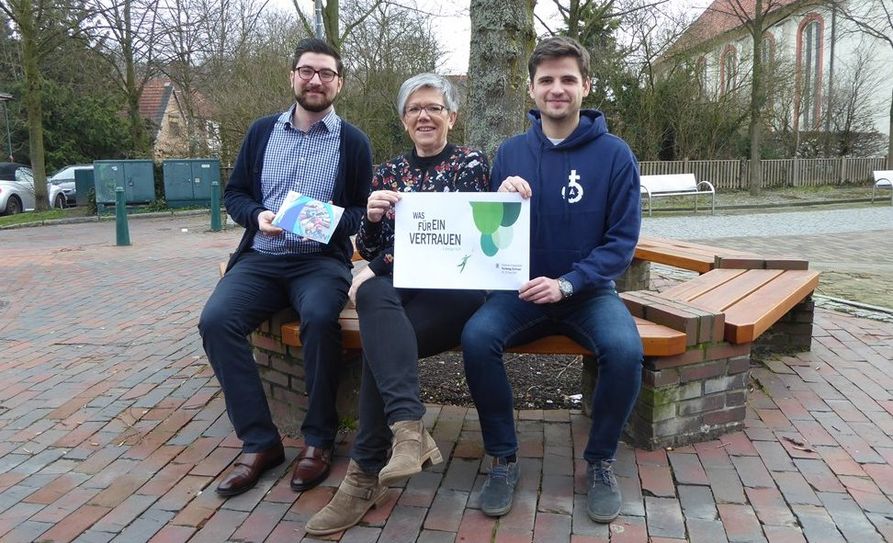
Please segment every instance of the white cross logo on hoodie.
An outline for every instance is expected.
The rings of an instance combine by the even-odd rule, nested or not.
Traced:
[[[583,196],[583,186],[577,182],[581,179],[574,168],[568,177],[569,181],[568,185],[562,187],[561,192],[562,198],[567,200],[568,203],[573,204],[579,202]]]

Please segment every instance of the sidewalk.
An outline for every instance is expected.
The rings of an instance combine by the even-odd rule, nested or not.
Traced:
[[[0,541],[155,542],[318,541],[303,534],[304,522],[330,499],[346,467],[350,435],[340,444],[335,469],[323,486],[298,495],[289,489],[289,464],[266,475],[256,489],[225,501],[212,492],[222,473],[239,452],[216,381],[203,354],[195,324],[218,275],[216,264],[235,248],[241,230],[208,233],[206,216],[175,216],[130,221],[132,247],[115,247],[112,223],[89,223],[0,231],[0,510]],[[589,421],[576,411],[520,411],[522,478],[512,513],[497,521],[483,516],[477,506],[482,464],[480,433],[474,409],[430,405],[426,419],[448,462],[392,490],[385,506],[369,513],[360,526],[325,541],[526,542],[768,541],[893,541],[893,324],[818,309],[812,351],[754,365],[746,431],[689,447],[651,452],[621,447],[616,467],[626,497],[621,518],[610,525],[594,525],[585,515],[585,465],[581,459]],[[878,235],[832,234],[809,240],[810,258],[832,263],[843,246],[865,265],[890,258]],[[301,440],[286,440],[289,461],[296,456]],[[777,239],[795,249],[798,237]]]

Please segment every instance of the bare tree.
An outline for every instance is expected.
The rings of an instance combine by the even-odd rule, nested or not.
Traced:
[[[893,4],[888,0],[865,0],[848,2],[844,0],[829,0],[830,5],[845,19],[853,24],[858,31],[888,46],[893,50]],[[887,168],[893,169],[893,91],[891,91],[890,110],[888,133],[887,160]]]
[[[389,3],[382,3],[354,29],[343,44],[347,74],[345,87],[338,104],[339,111],[367,133],[372,143],[375,161],[385,160],[406,149],[408,142],[394,105],[399,88],[405,79],[418,73],[435,71],[442,55],[426,14]],[[464,118],[468,110],[462,110],[459,118]],[[460,131],[453,130],[454,136]]]
[[[380,6],[386,0],[368,0],[363,3],[354,2],[348,4],[355,8],[353,17],[345,21],[344,29],[341,28],[341,19],[340,0],[324,0],[322,18],[326,40],[334,49],[340,52],[343,44],[354,30],[358,26]],[[306,13],[299,0],[292,0],[295,9],[308,35],[313,35],[313,26],[312,21],[314,17],[312,13]]]
[[[22,98],[27,112],[31,166],[34,174],[35,204],[37,210],[44,210],[48,208],[48,198],[46,184],[46,172],[43,125],[41,66],[48,56],[52,54],[60,42],[82,31],[82,22],[86,20],[90,14],[73,2],[62,2],[55,0],[0,0],[0,10],[14,23],[19,36],[21,52],[22,71],[26,90]]]
[[[763,43],[765,32],[772,21],[770,14],[782,5],[781,0],[753,0],[753,4],[744,0],[724,0],[720,2],[715,2],[707,9],[722,15],[734,17],[746,31],[750,37],[752,45],[751,52],[752,56],[751,61],[749,113],[750,174],[748,185],[751,194],[757,194],[761,191],[762,179],[761,148],[762,142],[762,113],[766,98],[763,63]]]
[[[535,0],[471,0],[470,8],[471,24],[471,40],[469,70],[469,139],[471,144],[481,148],[492,156],[501,141],[511,135],[522,131],[526,124],[524,112],[527,101],[527,81],[526,60],[532,50],[535,37],[533,27],[533,11]]]
[[[207,69],[202,88],[210,100],[219,129],[221,162],[227,164],[234,160],[240,143],[251,122],[258,117],[284,110],[294,98],[290,93],[287,74],[289,69],[295,41],[306,35],[293,13],[274,13],[267,11],[259,19],[253,32],[247,33],[240,46],[225,50],[219,50],[204,63]],[[233,40],[223,40],[229,43]]]
[[[100,21],[96,29],[95,48],[112,68],[115,80],[126,98],[128,125],[134,151],[138,154],[148,153],[148,144],[144,121],[140,115],[139,104],[145,85],[155,73],[155,57],[157,53],[158,28],[156,15],[158,8],[159,0],[119,0],[110,4],[102,0],[96,0],[93,6]]]

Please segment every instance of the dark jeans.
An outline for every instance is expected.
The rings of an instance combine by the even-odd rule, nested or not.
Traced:
[[[539,305],[519,300],[517,292],[497,292],[490,295],[487,301],[466,324],[462,337],[465,371],[470,392],[477,408],[486,452],[492,456],[503,457],[515,454],[518,448],[514,425],[512,392],[503,363],[504,348],[526,343],[543,336],[557,334],[568,336],[593,352],[598,364],[598,379],[592,402],[592,421],[589,438],[583,457],[590,462],[613,458],[624,425],[631,412],[640,389],[643,357],[642,345],[634,320],[613,289],[604,289],[593,292],[585,292],[558,303]]]
[[[363,369],[359,403],[359,429],[351,455],[365,473],[377,473],[385,465],[393,436],[388,426],[400,421],[421,419],[426,411],[419,397],[418,359],[445,351],[458,345],[463,326],[467,320],[485,300],[482,291],[395,289],[391,277],[377,276],[365,281],[358,290],[356,303],[363,346]]]
[[[279,442],[280,436],[273,422],[247,336],[274,313],[291,305],[300,316],[306,390],[309,396],[306,415],[302,427],[305,444],[319,447],[332,447],[339,422],[335,408],[339,372],[342,360],[341,333],[338,317],[346,302],[351,274],[346,264],[334,257],[318,255],[272,256],[249,251],[222,277],[204,308],[199,323],[204,349],[223,390],[228,414],[245,452],[259,452]]]

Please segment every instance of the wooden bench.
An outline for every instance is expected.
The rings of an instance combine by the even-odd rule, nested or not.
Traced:
[[[686,242],[642,237],[636,256],[642,263],[653,261],[697,271],[703,275],[659,293],[639,290],[620,294],[637,323],[645,354],[642,391],[627,428],[627,438],[633,445],[649,448],[676,446],[712,438],[727,432],[743,429],[752,347],[810,350],[813,308],[810,296],[818,281],[818,274],[807,270],[805,260],[766,258],[753,254]],[[299,321],[293,310],[285,310],[260,327],[251,339],[274,419],[284,434],[298,433],[305,403]],[[509,350],[514,353],[580,355],[583,361],[583,408],[588,412],[598,370],[591,353],[565,336],[550,336]],[[339,413],[355,416],[361,365],[349,363],[339,391]],[[357,359],[361,345],[356,310],[350,305],[340,315],[346,359]]]
[[[648,215],[652,216],[652,199],[656,197],[683,196],[695,196],[695,213],[698,209],[698,196],[703,195],[711,195],[711,213],[715,215],[715,188],[709,181],[697,181],[693,173],[680,174],[640,175],[640,190],[647,198]]]
[[[893,205],[893,170],[886,171],[874,171],[873,174],[875,183],[872,188],[872,203],[874,202],[875,194],[878,189],[885,188],[891,189],[891,205]]]
[[[684,353],[686,349],[686,333],[639,318],[635,318],[646,356],[670,356]],[[555,335],[541,338],[533,342],[508,349],[511,353],[583,355],[593,354],[566,336]],[[342,328],[342,347],[349,350],[360,350],[362,346],[359,331],[358,317],[352,303],[340,315],[339,322]],[[301,347],[300,332],[300,322],[283,323],[281,330],[283,344],[295,347]]]
[[[635,258],[642,261],[658,263],[701,273],[705,273],[718,268],[773,269],[806,269],[809,263],[800,259],[780,257],[765,257],[754,253],[716,247],[690,242],[657,237],[641,236],[635,251]]]
[[[659,298],[684,302],[694,307],[702,308],[724,316],[724,340],[734,344],[752,343],[790,311],[810,295],[818,285],[819,273],[811,270],[716,269],[657,294]],[[636,292],[622,294],[628,306],[636,306]],[[632,311],[634,315],[641,312]]]

